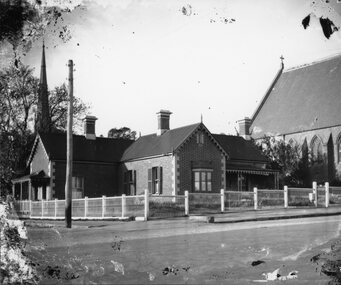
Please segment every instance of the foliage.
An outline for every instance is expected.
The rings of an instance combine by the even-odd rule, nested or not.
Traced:
[[[1,227],[0,244],[1,259],[0,262],[0,284],[37,284],[39,280],[39,277],[36,270],[26,256],[25,251],[25,240],[27,237],[26,229],[22,221],[10,219],[10,209],[9,204],[0,200],[0,229]]]
[[[307,167],[301,157],[301,147],[297,143],[291,142],[288,143],[281,139],[276,141],[276,138],[264,137],[260,143],[263,154],[269,158],[271,162],[271,167],[276,168],[280,170],[280,174],[279,178],[282,183],[286,185],[302,185],[303,181],[303,168]]]
[[[51,121],[51,129],[62,131],[66,131],[67,123],[67,112],[69,100],[67,88],[65,84],[63,84],[60,86],[55,88],[50,92],[49,97],[49,101]],[[82,102],[80,98],[74,96],[73,107],[73,115],[74,131],[78,132],[81,128],[82,124],[82,120],[88,112],[89,106]]]
[[[120,138],[134,140],[136,139],[136,131],[131,131],[131,129],[127,127],[123,127],[118,129],[117,128],[113,128],[109,130],[108,134],[108,138]]]
[[[14,176],[17,170],[24,170],[26,166],[26,161],[29,155],[35,136],[34,128],[35,116],[37,108],[39,80],[33,76],[33,69],[28,66],[24,65],[19,61],[17,65],[14,64],[0,72],[0,185],[1,195],[5,196],[11,185],[11,180]],[[67,91],[64,84],[50,92],[49,101],[51,121],[51,131],[65,131],[67,120],[67,110],[68,100]],[[81,120],[86,114],[88,107],[79,98],[75,98],[74,103],[74,120],[76,128],[80,126]]]
[[[33,121],[34,119],[33,115],[34,109],[37,103],[38,93],[38,79],[33,76],[33,69],[20,63],[19,64],[18,68],[13,65],[3,71],[0,71],[0,131],[5,132],[11,132],[14,130],[23,135],[29,128],[29,123]]]
[[[41,39],[47,32],[56,36],[65,43],[71,39],[71,32],[67,25],[63,25],[64,20],[63,15],[71,12],[70,8],[76,8],[78,3],[74,4],[69,1],[66,6],[71,7],[69,8],[64,5],[60,5],[56,2],[54,7],[51,2],[47,5],[40,0],[33,1],[25,0],[13,0],[9,1],[0,1],[0,44],[7,42],[12,45],[15,56],[17,56],[21,48],[24,56],[31,48],[34,42]]]

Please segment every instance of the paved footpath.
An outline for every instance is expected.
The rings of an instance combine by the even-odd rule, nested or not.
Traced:
[[[276,209],[271,209],[240,211],[229,211],[225,213],[221,214],[196,215],[188,217],[190,220],[202,222],[221,223],[234,223],[256,221],[287,219],[313,217],[326,216],[341,215],[341,207],[330,207],[328,208],[298,208]]]

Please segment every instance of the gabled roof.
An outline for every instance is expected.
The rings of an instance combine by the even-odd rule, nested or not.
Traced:
[[[128,147],[135,141],[132,140],[97,137],[93,140],[87,139],[83,136],[77,135],[73,135],[73,160],[76,161],[102,162],[107,163],[119,162],[124,151]],[[40,137],[40,139],[50,160],[66,160],[66,133],[50,133],[48,134],[39,134],[35,143],[35,148]],[[32,153],[30,159],[32,159]],[[34,148],[32,152],[34,153]]]
[[[155,156],[172,153],[175,150],[183,143],[185,139],[193,133],[201,124],[201,123],[194,124],[178,128],[166,131],[165,133],[159,136],[156,134],[152,134],[140,137],[128,148],[127,148],[122,157],[122,161],[124,161],[141,158]]]
[[[266,163],[268,160],[261,152],[252,142],[245,139],[239,136],[213,134],[213,136],[216,140],[229,156],[229,160],[238,160],[253,161],[257,161]]]
[[[253,138],[259,138],[265,135],[271,136],[299,132],[332,126],[341,125],[341,54],[332,58],[297,68],[284,71],[280,76],[272,88],[258,107],[252,119],[251,129]]]

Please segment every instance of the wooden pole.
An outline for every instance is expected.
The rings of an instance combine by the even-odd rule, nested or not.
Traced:
[[[68,63],[69,71],[68,87],[69,99],[68,109],[67,132],[67,158],[66,173],[65,196],[65,220],[67,228],[71,228],[72,224],[72,172],[73,150],[73,139],[72,135],[73,117],[73,61],[69,59]]]

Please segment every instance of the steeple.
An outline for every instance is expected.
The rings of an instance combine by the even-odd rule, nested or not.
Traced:
[[[50,121],[49,110],[48,93],[47,80],[46,71],[45,48],[44,42],[43,40],[42,53],[41,68],[39,85],[38,96],[37,113],[35,130],[38,132],[46,133],[50,131]]]

